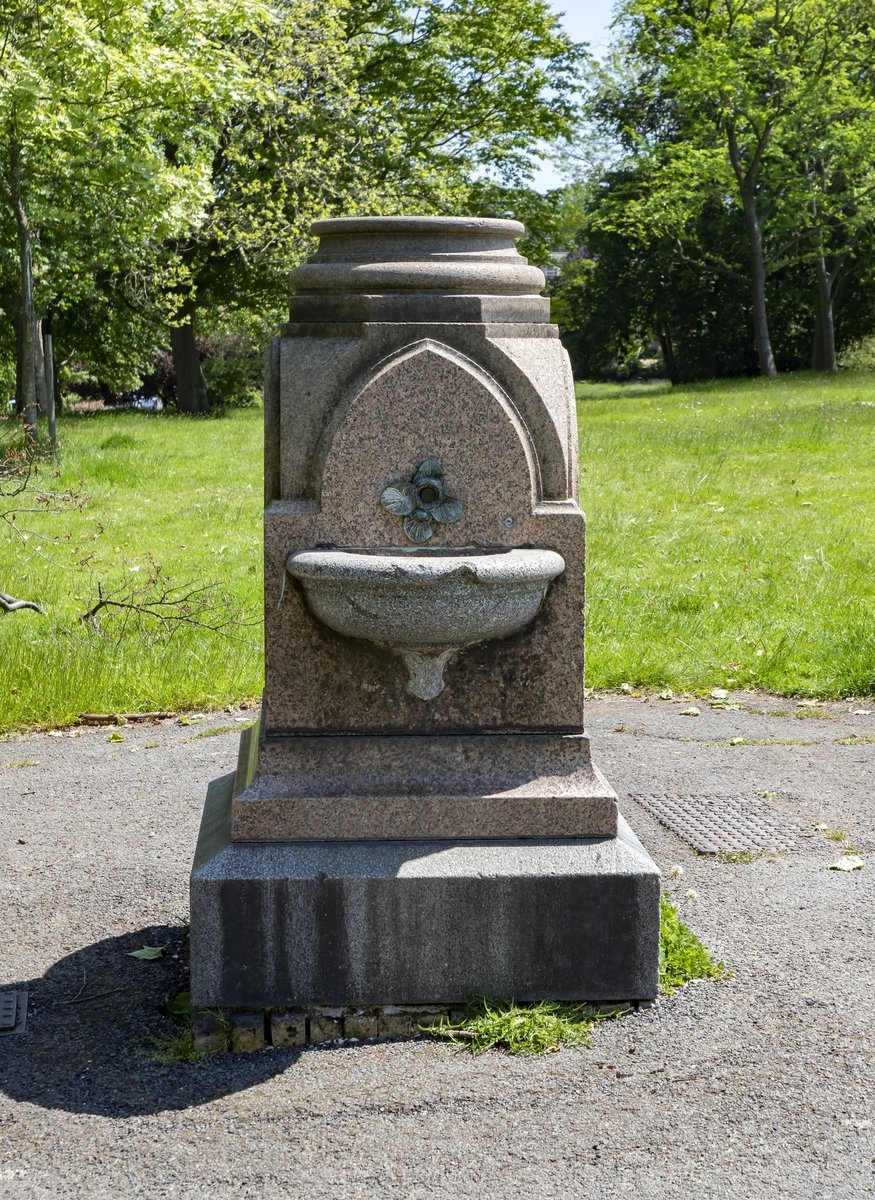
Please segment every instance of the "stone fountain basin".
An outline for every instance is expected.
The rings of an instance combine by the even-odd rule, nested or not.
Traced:
[[[443,666],[458,649],[483,641],[508,637],[524,629],[536,616],[551,581],[565,569],[564,559],[552,550],[424,547],[366,549],[322,549],[292,553],[286,564],[290,574],[301,581],[312,613],[328,627],[345,636],[379,643],[403,658],[409,670],[408,691],[422,699],[432,699],[443,690]]]

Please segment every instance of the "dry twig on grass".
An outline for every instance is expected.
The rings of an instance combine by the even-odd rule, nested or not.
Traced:
[[[37,602],[28,600],[17,599],[4,592],[0,591],[0,607],[6,612],[10,612],[17,611],[21,609],[32,609],[45,616],[45,611]]]
[[[150,554],[146,576],[134,586],[126,581],[113,586],[97,581],[97,598],[78,619],[99,632],[109,631],[98,619],[99,614],[117,618],[113,631],[119,639],[132,627],[141,630],[150,628],[165,640],[180,628],[196,628],[233,636],[230,630],[256,624],[241,618],[239,605],[234,599],[221,593],[217,582],[200,583],[192,580],[178,586],[166,575]]]

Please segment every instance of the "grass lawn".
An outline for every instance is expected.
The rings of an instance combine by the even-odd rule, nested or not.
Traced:
[[[862,695],[875,691],[875,376],[848,373],[833,381],[806,375],[685,387],[578,385],[583,504],[589,519],[588,679],[591,687],[634,686],[686,690],[747,684],[789,694]],[[61,418],[60,479],[43,466],[39,485],[55,492],[71,487],[89,498],[83,508],[21,515],[0,539],[0,590],[41,602],[48,616],[26,611],[0,616],[0,730],[69,723],[82,711],[112,712],[215,707],[259,695],[261,684],[261,411],[245,410],[203,421],[125,412]],[[96,626],[78,619],[103,592],[121,599],[139,587],[154,602],[165,576],[177,587],[210,585],[208,621],[227,622],[221,631],[169,626],[122,608],[102,611]]]
[[[127,412],[62,417],[59,421],[60,479],[53,479],[51,466],[40,469],[39,485],[55,492],[71,486],[90,498],[82,509],[63,504],[61,513],[22,514],[16,518],[17,533],[4,526],[0,550],[0,590],[41,603],[47,617],[28,610],[0,616],[0,729],[70,723],[81,712],[115,712],[212,707],[259,695],[262,685],[261,605],[262,411],[234,409],[225,417],[200,421]],[[231,621],[221,633],[192,627],[166,628],[150,617],[138,624],[130,610],[112,609],[98,614],[98,627],[77,618],[96,601],[98,584],[121,599],[135,588],[146,588],[145,600],[159,596],[155,563],[176,587],[213,585],[206,621]]]
[[[875,375],[849,372],[831,381],[822,376],[798,375],[671,388],[667,385],[578,385],[582,480],[580,500],[588,516],[588,577],[587,684],[613,688],[626,681],[645,688],[667,686],[677,690],[750,685],[786,694],[861,695],[875,692]]]

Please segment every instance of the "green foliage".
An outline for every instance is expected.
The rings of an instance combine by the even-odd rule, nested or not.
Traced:
[[[191,1018],[191,995],[190,991],[182,991],[175,997],[165,999],[165,1008],[168,1015],[175,1018]]]
[[[167,341],[167,326],[205,315],[200,327],[277,326],[288,289],[288,269],[312,247],[308,228],[315,217],[362,212],[476,210],[486,174],[513,192],[522,207],[538,203],[523,186],[539,143],[569,130],[580,59],[545,0],[430,0],[413,11],[399,0],[192,0],[184,5],[138,0],[118,6],[106,0],[21,0],[6,11],[0,57],[0,301],[11,316],[22,270],[14,213],[32,241],[36,316],[51,315],[61,385],[90,379],[112,393],[136,388]],[[222,355],[206,372],[220,405],[251,406],[260,387],[237,356]],[[0,329],[0,370],[12,391],[15,344],[11,323]],[[27,377],[38,372],[29,348]],[[11,194],[20,173],[20,205]]]
[[[210,195],[210,172],[221,115],[250,85],[232,43],[264,23],[262,5],[234,0],[192,0],[184,5],[146,0],[128,0],[120,5],[101,0],[22,0],[4,11],[4,36],[0,50],[0,199],[0,290],[11,313],[11,298],[21,290],[21,270],[12,215],[22,206],[18,225],[29,230],[34,256],[34,288],[37,311],[55,313],[56,352],[60,360],[83,358],[102,380],[120,388],[131,385],[157,345],[158,327],[180,266],[161,252],[162,243],[199,222]]]
[[[641,167],[611,172],[576,210],[580,225],[577,235],[579,246],[565,265],[554,291],[554,316],[563,330],[577,377],[599,378],[613,361],[650,356],[647,347],[652,338],[659,342],[662,373],[675,382],[749,373],[756,368],[749,312],[749,289],[745,279],[744,229],[739,214],[718,202],[707,204],[673,237],[659,231],[631,233],[612,228],[614,211],[640,198],[653,184],[647,171]]]
[[[359,78],[360,91],[381,115],[397,129],[396,158],[385,161],[394,176],[421,188],[432,180],[450,180],[465,188],[482,169],[510,184],[530,177],[539,139],[551,139],[568,133],[572,125],[574,95],[580,84],[584,56],[561,29],[560,19],[543,0],[426,0],[414,8],[394,0],[372,0],[353,9],[347,29],[369,47]]]
[[[653,228],[632,232],[613,227],[615,214],[655,186],[651,171],[643,163],[606,173],[601,188],[591,187],[582,202],[573,190],[568,210],[578,224],[572,254],[552,288],[552,316],[561,326],[577,378],[617,377],[615,363],[653,355],[647,348],[652,339],[660,345],[660,374],[676,383],[757,373],[744,228],[741,211],[725,198],[711,199],[672,233]],[[772,274],[768,292],[770,323],[779,370],[805,369],[811,361],[816,325],[817,298],[808,263],[786,262]],[[841,359],[848,365],[865,365],[865,358],[848,356],[847,349],[875,324],[875,256],[858,252],[835,303],[835,339]]]
[[[694,979],[723,977],[726,972],[722,963],[715,963],[702,943],[680,920],[678,910],[665,893],[660,896],[660,947],[659,986],[663,993],[670,994]]]
[[[678,274],[687,286],[697,277],[700,291],[711,275],[720,286],[709,302],[707,286],[693,308],[698,326],[734,327],[737,337],[756,335],[761,370],[772,370],[770,340],[779,346],[785,364],[800,362],[794,339],[807,336],[815,361],[830,367],[826,347],[834,309],[854,306],[859,290],[868,288],[866,328],[845,331],[846,340],[871,332],[871,232],[875,218],[875,178],[871,150],[875,127],[875,95],[868,66],[873,54],[873,5],[805,0],[782,6],[759,0],[692,0],[682,5],[660,0],[623,0],[616,13],[617,44],[614,56],[594,78],[586,113],[600,131],[621,146],[620,170],[592,176],[604,190],[589,214],[589,230],[616,236],[632,258],[638,257],[646,289],[670,307]],[[738,280],[747,282],[752,302],[752,321],[736,314],[732,297],[726,318],[726,291],[736,292]],[[736,231],[730,247],[712,222],[715,213]],[[674,319],[675,332],[689,330],[682,304]],[[775,304],[784,306],[784,318],[771,330]],[[645,332],[662,333],[651,312]],[[673,378],[695,377],[683,369],[671,372]],[[611,293],[623,308],[622,288]],[[710,230],[701,224],[710,211]]]
[[[875,371],[875,334],[852,342],[844,350],[840,358],[840,366],[849,370],[866,371]]]
[[[160,1035],[149,1034],[148,1039],[152,1047],[150,1055],[154,1060],[163,1065],[181,1062],[202,1062],[208,1056],[195,1048],[191,1016],[191,1001],[190,992],[186,991],[173,998],[168,998],[165,1002],[165,1008],[168,1016],[174,1020],[176,1027],[173,1032]]]
[[[875,516],[866,499],[875,484],[870,447],[875,430],[875,377],[847,372],[832,382],[816,374],[699,385],[578,385],[581,458],[581,503],[588,516],[587,684],[615,688],[627,681],[646,688],[684,690],[750,686],[780,693],[832,696],[873,694],[875,683]]]
[[[48,490],[78,489],[89,501],[84,507],[20,515],[13,527],[2,525],[3,590],[18,588],[23,598],[40,598],[48,615],[18,612],[0,620],[0,728],[66,725],[81,712],[206,709],[261,694],[262,686],[261,412],[231,409],[224,418],[201,423],[192,442],[190,421],[172,416],[117,412],[60,418],[59,478],[43,465],[37,483]],[[230,616],[233,622],[213,628],[181,625],[169,629],[156,620],[127,622],[102,611],[95,625],[78,619],[95,601],[98,583],[108,589],[137,587],[154,574],[154,563],[174,585],[213,586],[219,617]]]
[[[186,270],[177,292],[177,303],[202,309],[269,313],[275,323],[288,293],[288,269],[312,248],[309,226],[314,218],[361,213],[476,211],[515,201],[536,208],[535,194],[523,187],[540,141],[570,130],[573,94],[579,83],[580,57],[544,0],[487,0],[429,0],[413,9],[397,0],[370,0],[354,5],[342,0],[296,0],[272,8],[268,34],[241,38],[236,48],[258,79],[259,89],[224,116],[212,170],[212,194],[199,225],[167,246]]]
[[[262,398],[262,382],[264,371],[264,356],[247,332],[218,332],[207,340],[207,356],[202,364],[211,402],[221,407],[251,408],[260,406]]]
[[[475,1056],[491,1048],[500,1048],[513,1055],[530,1056],[560,1049],[562,1045],[582,1047],[590,1044],[592,1027],[597,1020],[620,1014],[623,1010],[607,1013],[594,1010],[583,1004],[562,1004],[551,1001],[521,1004],[507,1000],[473,997],[466,1002],[464,1020],[454,1025],[445,1018],[438,1025],[429,1027],[429,1032],[457,1043],[467,1044]]]

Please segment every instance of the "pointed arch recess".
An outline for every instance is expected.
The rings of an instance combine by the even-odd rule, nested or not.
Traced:
[[[480,366],[463,354],[446,344],[431,338],[424,338],[405,346],[382,359],[345,389],[339,402],[332,411],[320,437],[315,460],[314,482],[320,508],[322,501],[322,482],[334,439],[346,422],[358,401],[384,377],[397,370],[399,366],[427,354],[433,354],[451,363],[474,378],[493,398],[514,430],[524,453],[530,479],[532,510],[542,501],[543,493],[538,458],[533,439],[520,413],[500,384]]]

